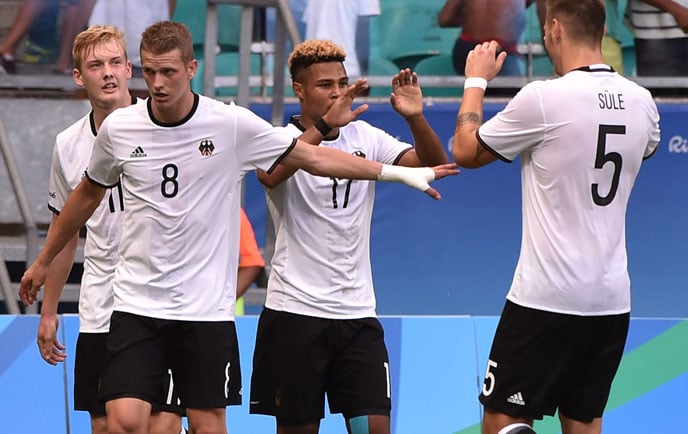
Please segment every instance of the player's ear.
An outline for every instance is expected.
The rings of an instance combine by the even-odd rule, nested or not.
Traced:
[[[187,63],[187,76],[190,81],[196,74],[198,69],[198,63],[197,59],[193,58],[190,62]]]
[[[294,93],[299,99],[303,99],[303,94],[304,92],[302,83],[295,81],[293,81],[292,86]]]

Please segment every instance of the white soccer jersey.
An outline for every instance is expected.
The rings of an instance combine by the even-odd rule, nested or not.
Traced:
[[[162,124],[151,116],[150,102],[118,110],[106,118],[96,139],[88,171],[89,179],[104,185],[112,185],[122,175],[125,209],[120,256],[114,283],[115,300],[114,309],[155,318],[202,321],[224,321],[233,319],[236,285],[236,271],[238,267],[240,184],[245,173],[256,168],[267,170],[283,155],[292,149],[293,137],[277,130],[249,110],[197,95],[193,109],[185,119],[175,124]]]
[[[113,302],[112,280],[118,257],[123,207],[121,184],[117,185],[107,191],[103,200],[86,223],[87,230],[84,251],[84,259],[79,298],[79,331],[86,333],[100,333],[108,331]],[[84,176],[90,159],[96,134],[91,112],[57,135],[53,153],[48,204],[52,212],[60,213],[68,197]]]
[[[371,181],[339,179],[314,176],[300,169],[287,180],[267,192],[268,208],[275,226],[276,240],[267,292],[266,308],[311,316],[338,319],[349,319],[375,316],[375,300],[370,261],[370,230],[376,183]],[[324,141],[320,144],[374,161],[390,164],[394,163],[412,146],[397,139],[363,121],[355,121],[340,129],[337,139]],[[292,122],[285,129],[295,138],[303,132]]]
[[[522,242],[520,256],[507,299],[523,306],[568,314],[597,315],[624,313],[630,311],[630,289],[625,242],[625,216],[628,200],[642,160],[654,152],[659,141],[659,114],[649,91],[613,72],[605,65],[595,65],[570,72],[557,79],[533,82],[525,86],[503,110],[479,128],[479,140],[509,162],[520,155],[523,210]]]

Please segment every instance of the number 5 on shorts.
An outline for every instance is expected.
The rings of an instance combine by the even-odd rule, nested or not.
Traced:
[[[491,369],[497,368],[498,364],[492,360],[488,360],[487,369],[486,368],[485,379],[483,385],[482,392],[484,396],[489,396],[493,392],[495,384],[495,376]]]

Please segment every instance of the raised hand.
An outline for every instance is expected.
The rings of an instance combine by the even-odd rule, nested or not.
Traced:
[[[334,128],[341,127],[346,125],[357,118],[357,117],[368,109],[368,104],[364,104],[354,109],[352,107],[354,99],[368,88],[367,80],[362,78],[357,80],[354,84],[348,86],[336,99],[325,115],[323,115],[323,119],[329,127]]]
[[[421,114],[423,110],[423,97],[421,89],[418,82],[418,75],[414,72],[407,68],[402,70],[392,78],[392,86],[393,90],[390,97],[390,101],[392,108],[405,118],[412,116]]]
[[[489,81],[495,77],[501,69],[506,59],[507,53],[503,52],[496,54],[499,49],[499,44],[495,41],[480,43],[467,55],[465,70],[465,77],[480,77]]]

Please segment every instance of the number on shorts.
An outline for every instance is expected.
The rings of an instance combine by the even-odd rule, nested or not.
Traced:
[[[383,363],[386,373],[386,381],[387,389],[386,387],[387,398],[391,398],[391,390],[390,371],[389,362],[385,362]]]
[[[224,389],[225,399],[227,399],[229,395],[230,381],[230,362],[227,362],[225,369],[225,380]]]
[[[498,364],[492,360],[488,360],[484,383],[483,384],[482,392],[484,396],[488,396],[494,391],[495,383],[495,375],[492,371],[492,368],[497,368]]]
[[[174,388],[174,384],[173,377],[171,369],[168,369],[169,381],[169,385],[166,398],[166,404],[171,406],[172,402]]]

